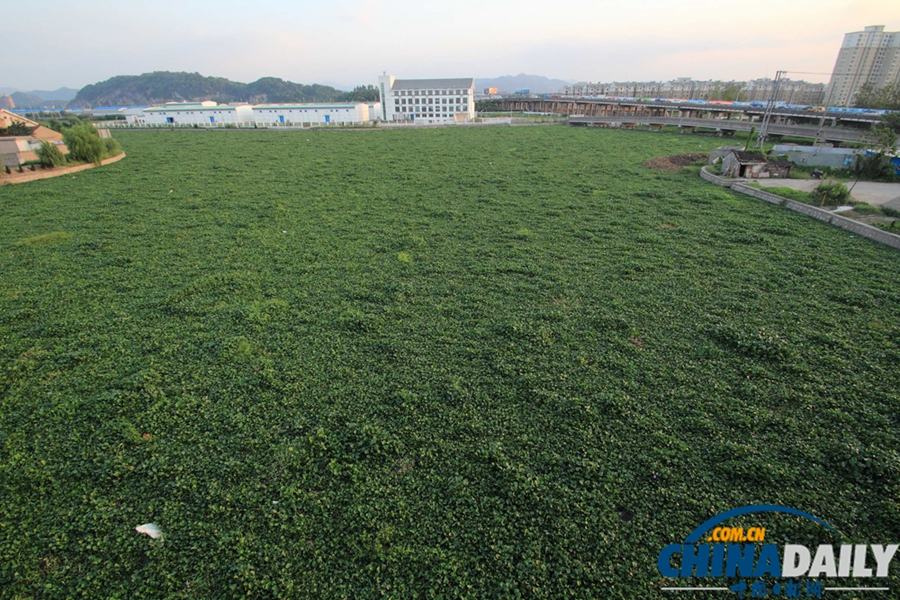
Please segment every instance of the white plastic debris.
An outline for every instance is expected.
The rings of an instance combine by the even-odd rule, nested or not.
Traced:
[[[134,528],[137,532],[145,534],[149,536],[153,539],[157,539],[162,537],[162,533],[156,524],[152,523],[147,523]]]

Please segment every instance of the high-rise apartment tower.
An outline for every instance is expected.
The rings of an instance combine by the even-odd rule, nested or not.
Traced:
[[[825,104],[831,106],[849,106],[853,104],[857,92],[862,85],[871,81],[877,88],[900,83],[900,32],[884,32],[884,26],[870,26],[859,32],[846,33],[825,95]]]

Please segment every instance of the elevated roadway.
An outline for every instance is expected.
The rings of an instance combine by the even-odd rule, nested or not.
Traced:
[[[497,101],[497,106],[501,110],[567,115],[572,125],[624,125],[631,124],[656,126],[673,125],[684,127],[711,128],[726,135],[738,131],[748,131],[753,127],[760,128],[765,111],[762,107],[735,106],[730,104],[705,104],[603,99],[541,98],[510,97]],[[864,141],[866,133],[882,119],[878,114],[808,111],[777,107],[773,112],[768,129],[769,135],[786,135],[839,143]]]
[[[571,116],[567,119],[570,125],[593,126],[654,126],[675,125],[683,130],[711,129],[723,135],[731,135],[738,131],[749,131],[754,127],[759,128],[761,122],[708,118],[629,116],[617,116],[595,117]],[[768,136],[787,136],[814,139],[820,142],[844,143],[865,142],[869,133],[863,130],[839,127],[822,127],[781,123],[770,123],[768,127]]]

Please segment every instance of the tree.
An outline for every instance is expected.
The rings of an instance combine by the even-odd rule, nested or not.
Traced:
[[[65,165],[65,158],[59,149],[56,145],[47,141],[42,141],[40,146],[36,152],[42,166],[50,168]]]
[[[363,86],[356,86],[352,91],[345,94],[344,100],[352,102],[377,102],[379,99],[379,93],[377,88],[373,85],[365,85]]]
[[[900,111],[893,111],[887,113],[883,116],[881,121],[881,125],[888,128],[892,130],[895,134],[900,135]]]
[[[866,108],[886,109],[895,111],[900,110],[900,82],[880,88],[876,88],[874,82],[867,82],[859,88],[855,97],[855,107]]]
[[[30,136],[34,128],[30,127],[24,123],[20,122],[11,122],[8,128],[0,129],[0,136]]]
[[[889,112],[883,117],[881,122],[874,126],[868,140],[872,147],[869,153],[859,156],[853,167],[854,175],[857,181],[861,179],[870,180],[894,180],[893,170],[889,164],[888,158],[895,155],[897,150],[898,138],[900,131],[900,112]]]
[[[69,150],[71,156],[76,160],[93,163],[99,165],[102,160],[104,152],[104,145],[96,129],[89,123],[81,123],[68,129],[63,132],[63,138]]]
[[[825,205],[827,201],[829,206],[838,204],[846,200],[849,196],[850,192],[841,182],[822,182],[819,186],[810,193],[810,198],[814,200],[820,200],[820,207]]]
[[[111,137],[103,139],[105,155],[108,157],[116,156],[122,153],[122,149],[120,145],[116,140]]]
[[[756,132],[756,127],[751,125],[751,129],[748,136],[747,141],[744,148],[744,151],[747,151],[750,145],[754,135]]]
[[[721,87],[717,84],[710,93],[709,98],[711,100],[736,101],[740,99],[740,95],[742,91],[742,86],[739,84],[734,82],[730,82]]]

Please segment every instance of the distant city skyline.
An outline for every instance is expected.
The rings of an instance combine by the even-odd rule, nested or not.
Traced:
[[[798,0],[789,3],[764,0],[738,9],[707,0],[613,2],[574,0],[549,12],[543,4],[499,0],[489,3],[461,0],[452,4],[424,4],[400,0],[273,1],[249,6],[234,0],[186,1],[160,12],[154,6],[97,0],[72,3],[50,0],[37,9],[23,3],[4,8],[4,41],[17,52],[0,73],[0,87],[52,90],[61,87],[79,88],[118,75],[134,75],[154,71],[185,71],[249,82],[268,75],[300,83],[336,82],[345,86],[373,84],[384,70],[404,78],[457,77],[489,78],[526,73],[573,81],[664,81],[682,77],[697,79],[748,80],[774,76],[777,70],[787,70],[791,78],[827,84],[845,33],[878,24],[891,31],[900,29],[900,4],[894,0]]]

